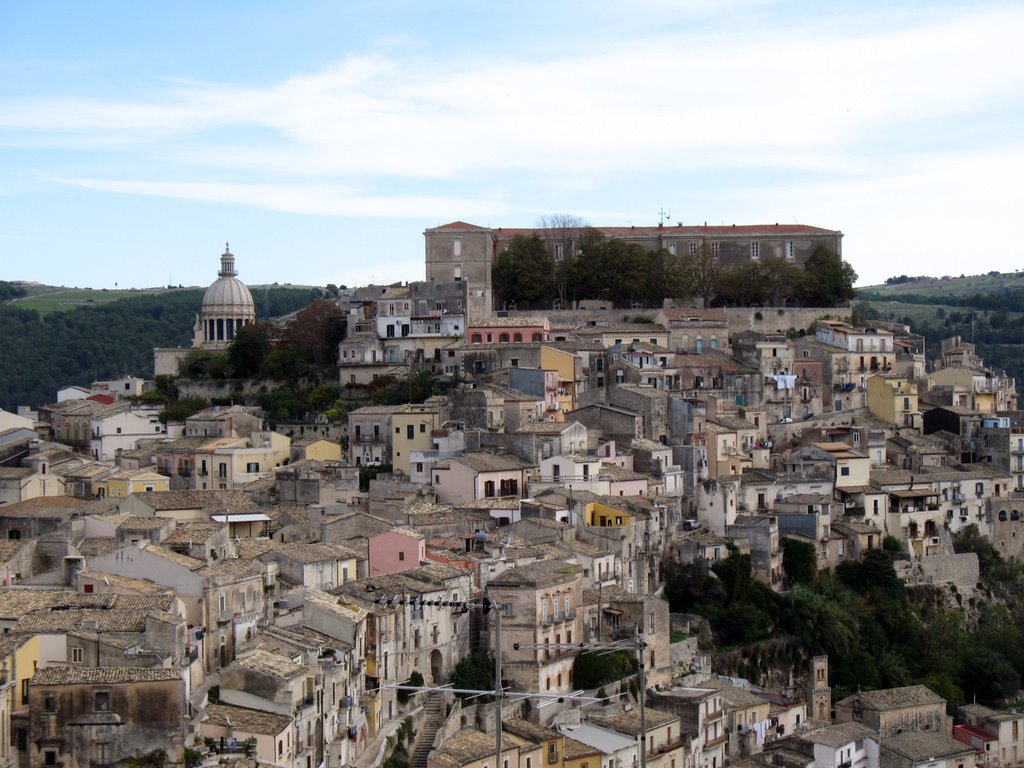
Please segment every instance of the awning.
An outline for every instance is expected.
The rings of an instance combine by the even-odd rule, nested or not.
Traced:
[[[270,518],[266,514],[260,513],[245,513],[247,514],[225,515],[215,515],[211,516],[214,521],[223,523],[226,522],[230,523],[237,522],[269,522]]]
[[[623,615],[623,611],[621,610],[609,607],[603,607],[603,613],[610,615],[619,616]]]

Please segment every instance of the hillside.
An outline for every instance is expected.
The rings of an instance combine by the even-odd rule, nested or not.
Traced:
[[[57,388],[67,385],[87,386],[93,381],[129,374],[152,377],[152,348],[160,346],[191,346],[193,323],[201,305],[204,289],[194,288],[157,291],[94,291],[31,285],[35,295],[19,296],[0,306],[0,407],[10,410],[21,404],[36,406],[54,401]],[[289,314],[323,295],[322,288],[272,286],[252,289],[259,319]],[[38,309],[33,308],[33,301],[46,303]]]
[[[901,282],[862,287],[857,290],[857,302],[867,319],[889,320],[909,324],[915,332],[924,335],[927,341],[927,352],[930,359],[937,357],[942,339],[957,335],[977,345],[978,351],[992,368],[1005,370],[1010,375],[1024,382],[1024,338],[1019,330],[1024,308],[1024,273],[992,273],[959,277],[920,277]]]

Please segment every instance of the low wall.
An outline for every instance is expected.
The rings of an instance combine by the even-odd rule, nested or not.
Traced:
[[[780,308],[776,307],[737,307],[726,309],[729,334],[745,331],[756,331],[768,334],[784,333],[789,330],[809,329],[818,319],[836,319],[848,321],[852,310],[848,307],[819,308],[807,307]]]
[[[927,556],[916,562],[896,563],[897,575],[908,585],[913,586],[927,584],[952,584],[960,588],[974,588],[980,580],[980,569],[977,555],[972,552],[959,554]]]

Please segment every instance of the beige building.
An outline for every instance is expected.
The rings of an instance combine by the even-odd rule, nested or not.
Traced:
[[[930,731],[942,734],[948,734],[945,700],[923,685],[913,685],[904,687],[856,693],[834,704],[836,722],[859,722],[877,732],[886,740],[900,733],[909,732]]]
[[[184,746],[184,727],[187,717],[186,685],[179,668],[111,668],[50,666],[41,669],[32,677],[28,697],[30,724],[29,765],[60,765],[66,768],[86,768],[99,765],[116,765],[127,759],[162,749],[169,755],[180,755]]]
[[[576,653],[560,646],[582,642],[582,614],[578,609],[582,597],[581,566],[552,560],[545,560],[511,569],[490,580],[487,591],[491,600],[504,606],[499,624],[502,640],[503,673],[525,690],[565,693],[573,690],[572,671]],[[557,647],[548,651],[539,647],[515,648],[516,643],[532,646],[552,644]]]

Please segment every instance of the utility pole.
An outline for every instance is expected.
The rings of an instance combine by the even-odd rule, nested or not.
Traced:
[[[637,653],[638,667],[638,680],[640,688],[638,699],[640,720],[639,747],[640,763],[638,768],[647,768],[646,715],[645,703],[646,691],[646,683],[644,651],[647,645],[640,634],[641,624],[635,626],[633,638],[606,642],[567,644],[539,644],[517,643],[513,646],[515,650],[526,649],[599,651],[601,656],[619,651],[635,649]],[[644,621],[641,616],[640,622]]]

